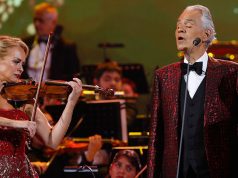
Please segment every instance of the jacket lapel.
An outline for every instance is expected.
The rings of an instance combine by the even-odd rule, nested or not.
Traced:
[[[208,62],[208,64],[206,74],[206,81],[205,96],[204,113],[204,127],[208,124],[212,122],[213,121],[208,119],[212,117],[207,116],[209,115],[210,106],[213,105],[214,99],[214,93],[216,93],[221,79],[220,80],[219,74],[216,69],[218,67],[219,63],[213,58],[209,57]]]
[[[169,95],[173,95],[174,93],[173,99],[174,101],[170,103],[174,103],[169,107],[172,107],[172,112],[173,110],[171,117],[172,118],[174,119],[173,122],[176,132],[179,133],[180,131],[180,119],[179,121],[180,115],[180,111],[179,113],[180,107],[179,109],[180,103],[180,91],[181,81],[183,78],[181,68],[181,64],[184,62],[182,61],[175,67],[179,67],[179,69],[178,70],[174,70],[172,82],[171,89]],[[176,137],[177,143],[178,145],[178,139],[180,138]],[[177,134],[175,135],[177,136]]]

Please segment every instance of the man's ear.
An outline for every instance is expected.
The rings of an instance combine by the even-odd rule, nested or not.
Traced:
[[[205,42],[209,40],[211,36],[212,32],[210,29],[206,29],[204,34],[203,37],[202,41]]]

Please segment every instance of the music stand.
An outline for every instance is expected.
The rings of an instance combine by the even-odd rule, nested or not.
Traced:
[[[126,119],[126,115],[125,100],[117,99],[113,100],[105,100],[87,101],[86,104],[85,113],[83,117],[84,119],[79,128],[73,133],[72,132],[72,136],[77,137],[87,137],[91,136],[95,134],[100,134],[103,138],[107,139],[116,139],[120,140],[124,142],[128,142],[127,123]]]
[[[74,128],[80,120],[80,119],[85,113],[86,103],[83,101],[79,102],[78,102],[74,109],[72,119],[66,134],[66,136],[70,136],[72,135],[68,135],[73,131]],[[61,104],[63,105],[47,105],[45,108],[45,109],[52,117],[55,123],[56,123],[62,114],[63,111],[65,107],[65,104]],[[79,126],[80,128],[80,125]]]
[[[128,142],[127,124],[126,117],[126,111],[125,100],[116,99],[114,100],[99,100],[93,101],[81,102],[77,104],[74,110],[73,117],[69,128],[67,132],[72,134],[66,136],[85,138],[96,134],[100,134],[104,138],[115,139],[120,140],[124,142]],[[60,117],[66,105],[52,105],[50,106],[46,106],[46,110],[50,113],[55,121]],[[81,124],[75,129],[75,126],[80,119],[80,118],[84,118]],[[72,129],[74,129],[72,133]]]

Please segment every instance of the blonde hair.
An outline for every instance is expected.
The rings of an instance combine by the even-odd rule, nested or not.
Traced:
[[[59,18],[58,17],[58,12],[56,8],[57,7],[55,7],[52,5],[46,2],[42,2],[44,3],[37,4],[34,8],[34,12],[37,13],[35,12],[45,13],[43,12],[47,13],[52,14],[55,19]]]
[[[23,49],[26,55],[27,56],[29,52],[29,48],[27,46],[20,38],[8,36],[0,36],[0,58],[5,57],[8,53],[8,49],[14,47],[19,47]]]

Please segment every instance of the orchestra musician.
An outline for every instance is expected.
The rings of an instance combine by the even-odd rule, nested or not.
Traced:
[[[111,88],[115,90],[116,91],[123,91],[123,82],[122,69],[118,64],[117,62],[112,60],[109,60],[98,64],[96,69],[95,71],[94,80],[94,84],[106,89],[109,88]],[[127,115],[127,124],[129,127],[133,125],[134,120],[136,119],[137,109],[135,105],[135,103],[127,103],[128,107],[126,107]]]
[[[94,74],[94,81],[93,79],[94,84],[99,86],[103,88],[110,88],[116,91],[120,91],[122,86],[122,70],[120,66],[118,65],[116,61],[109,60],[98,64],[96,70]]]
[[[135,178],[135,177],[140,170],[141,168],[141,164],[140,159],[137,153],[133,150],[119,150],[113,158],[112,162],[109,167],[108,176],[107,174],[106,178],[119,178],[117,177],[124,178]]]
[[[36,32],[36,35],[27,37],[23,39],[30,49],[29,55],[26,60],[24,67],[24,71],[21,78],[31,78],[35,81],[38,81],[40,74],[41,68],[43,64],[43,58],[46,46],[48,35],[52,32],[54,32],[52,39],[52,43],[46,64],[43,80],[51,79],[56,80],[71,80],[75,74],[79,72],[79,59],[77,53],[77,45],[73,42],[66,41],[62,36],[63,27],[58,24],[58,13],[56,7],[46,2],[38,3],[34,8],[34,19],[33,19]]]
[[[72,91],[68,97],[66,106],[61,116],[56,124],[52,127],[48,122],[46,117],[39,108],[37,108],[34,120],[29,120],[33,111],[33,105],[27,103],[18,108],[13,107],[3,95],[0,95],[0,167],[0,177],[23,177],[27,178],[38,177],[37,173],[32,168],[31,164],[25,154],[25,145],[27,138],[36,136],[41,138],[45,145],[55,149],[61,142],[69,126],[74,108],[82,91],[82,82],[77,78],[73,78],[73,80],[66,83],[72,88]],[[18,38],[7,36],[0,36],[0,87],[2,91],[4,88],[4,83],[13,82],[18,83],[23,70],[23,66],[26,61],[26,57],[29,51],[27,46],[23,41]]]

